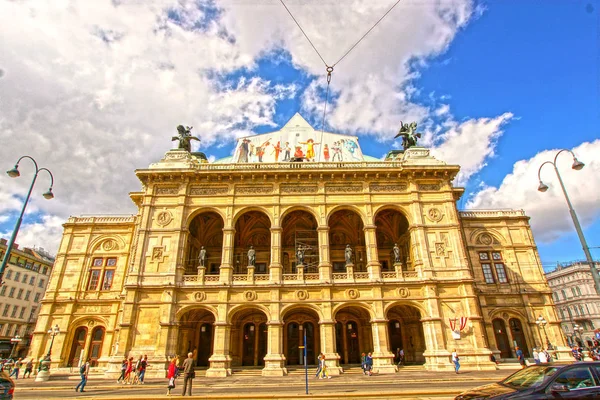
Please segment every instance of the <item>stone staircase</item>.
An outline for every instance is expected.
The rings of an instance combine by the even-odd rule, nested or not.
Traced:
[[[232,369],[232,375],[242,377],[248,376],[252,377],[253,376],[257,377],[262,376],[262,366],[247,366],[245,367],[237,367]],[[343,365],[344,375],[363,375],[363,370],[359,364]],[[295,366],[287,366],[288,375],[294,376],[305,375],[305,370],[303,366],[293,365]],[[423,365],[409,365],[399,367],[399,373],[404,372],[413,372],[424,371],[425,369]],[[309,376],[315,374],[317,367],[316,365],[308,365],[308,372]]]

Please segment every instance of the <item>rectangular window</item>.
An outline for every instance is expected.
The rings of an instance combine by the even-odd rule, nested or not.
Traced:
[[[39,302],[41,294],[40,293],[36,293],[34,298],[34,302]]]
[[[480,252],[479,255],[479,259],[482,260],[489,260],[489,254],[486,252]]]
[[[7,286],[2,286],[2,288],[0,290],[0,296],[5,296],[5,294]]]
[[[30,297],[31,293],[31,292],[32,291],[28,290],[25,295],[25,296],[24,300],[28,301]]]
[[[6,304],[4,308],[2,316],[6,317],[8,316],[9,308],[10,310],[10,305],[8,304]]]
[[[89,283],[88,286],[88,290],[95,290],[97,289],[100,277],[101,270],[99,269],[92,269],[90,273]]]
[[[41,288],[45,287],[44,286],[45,281],[42,279],[41,278],[38,284],[38,287]]]
[[[21,274],[20,272],[16,272],[15,275],[14,280],[18,282],[20,278]]]
[[[102,290],[110,290],[112,285],[114,274],[115,271],[113,269],[109,269],[105,271],[102,286]]]
[[[508,281],[506,273],[504,264],[500,263],[495,263],[496,274],[499,283],[508,283]]]
[[[31,270],[33,265],[31,262],[27,262],[25,267],[27,267],[25,268]]]
[[[107,258],[107,262],[106,266],[110,267],[115,266],[116,266],[117,260],[116,258],[109,258],[108,260]]]
[[[492,259],[495,261],[502,260],[502,257],[500,252],[492,252]]]
[[[38,272],[40,268],[40,265],[36,264],[34,264],[33,267],[33,271]]]
[[[20,313],[19,318],[22,319],[23,319],[26,309],[26,307],[22,307]]]
[[[1,324],[0,322],[0,336],[2,336],[4,325],[5,324]],[[0,256],[1,258],[1,254]]]
[[[33,286],[35,282],[35,277],[33,276],[30,278],[29,285],[32,285]]]
[[[23,294],[24,289],[23,291],[23,289],[19,289],[17,296],[17,299],[21,299]]]
[[[495,282],[491,267],[491,264],[487,263],[483,263],[485,264],[481,264],[483,270],[484,276],[486,283],[495,283]]]
[[[48,273],[48,267],[43,267],[42,274],[47,275]]]
[[[37,307],[32,307],[30,314],[30,315],[29,319],[32,320],[34,319],[36,311],[37,311]]]
[[[15,306],[14,304],[13,309],[11,313],[11,318],[15,318],[19,307],[16,304]]]
[[[571,290],[573,297],[576,297],[576,292],[574,287],[571,287]]]
[[[28,275],[26,274],[24,274],[22,279],[22,283],[26,283],[28,278]]]
[[[9,293],[8,297],[13,298],[14,298],[14,296],[15,288],[13,287],[11,287]]]
[[[13,270],[12,272],[12,270],[7,270],[6,273],[6,279],[11,279],[12,275]]]
[[[91,264],[95,267],[101,267],[103,264],[103,259],[101,258],[96,258],[94,259],[93,260],[93,264]]]

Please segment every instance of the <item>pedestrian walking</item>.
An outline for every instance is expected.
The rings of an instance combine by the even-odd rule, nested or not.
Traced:
[[[15,376],[15,379],[18,380],[19,376],[20,369],[22,365],[22,358],[19,358],[15,363],[12,371],[9,376],[10,377]]]
[[[315,376],[315,378],[319,378],[321,374],[322,370],[321,365],[321,360],[324,355],[322,354],[324,353],[320,353],[317,359],[317,368]]]
[[[452,353],[452,361],[454,365],[456,375],[457,374],[459,373],[460,365],[459,360],[460,360],[456,350],[455,348]]]
[[[90,366],[90,359],[88,359],[86,363],[83,364],[80,368],[80,373],[81,379],[80,383],[76,386],[75,391],[85,392],[84,388],[87,382]]]
[[[130,384],[132,380],[132,373],[134,366],[133,361],[133,357],[130,357],[127,361],[127,365],[124,380],[126,384]]]
[[[137,384],[139,384],[140,372],[141,364],[143,359],[141,355],[140,355],[138,360],[136,362],[133,370],[132,381],[132,385]]]
[[[545,354],[546,362],[548,363],[552,362],[552,358],[550,354],[547,350],[543,350],[544,356]]]
[[[192,382],[195,377],[195,361],[193,358],[193,353],[189,351],[188,358],[183,362],[182,369],[184,374],[183,391],[182,396],[186,396],[186,389],[188,395],[192,397]]]
[[[366,354],[363,352],[361,355],[361,368],[363,371],[363,375],[365,375],[367,374],[366,365]]]
[[[540,364],[540,360],[539,353],[535,347],[533,350],[533,356],[535,364]]]
[[[397,357],[398,361],[397,365],[400,366],[400,365],[404,365],[404,351],[402,348],[398,348],[400,349],[397,349]]]
[[[526,363],[523,351],[517,346],[518,347],[515,347],[517,358],[522,368],[524,368],[526,367]]]
[[[373,361],[371,352],[370,352],[366,355],[365,360],[365,369],[368,376],[371,376],[372,374]]]
[[[144,378],[148,362],[147,360],[149,356],[145,355],[140,365],[139,379],[139,383],[143,385],[144,383]]]
[[[117,381],[117,383],[124,383],[126,378],[126,372],[128,364],[128,362],[126,358],[124,358],[122,362],[121,369],[121,373]]]
[[[31,377],[31,374],[33,370],[33,358],[32,358],[26,363],[25,368],[25,372],[24,370],[23,378]]]
[[[175,382],[177,375],[177,357],[173,357],[169,365],[167,373],[168,383],[168,387],[167,396],[171,396],[171,390],[175,388]]]
[[[320,361],[321,377],[320,375],[319,379],[331,379],[331,375],[330,377],[327,372],[326,359],[325,355],[321,353],[322,355]]]
[[[548,354],[543,348],[541,349],[540,349],[538,357],[539,357],[539,362],[542,363],[546,363],[548,362],[547,355]]]

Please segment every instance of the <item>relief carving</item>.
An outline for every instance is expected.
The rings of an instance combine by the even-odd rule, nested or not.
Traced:
[[[160,246],[158,246],[153,248],[152,253],[151,259],[154,261],[162,259],[164,254],[164,247]]]
[[[315,193],[319,190],[317,185],[281,185],[280,188],[280,192],[283,193]]]
[[[437,191],[441,189],[441,185],[440,183],[437,183],[433,184],[418,184],[418,190],[427,191]]]
[[[192,195],[199,195],[203,196],[208,195],[222,195],[228,193],[228,186],[196,186],[191,188],[189,194]]]
[[[445,243],[441,242],[437,242],[436,244],[435,242],[435,247],[436,255],[442,257],[444,257],[446,254],[446,247]]]
[[[498,240],[490,234],[486,232],[484,232],[477,237],[476,244],[478,244],[488,246],[493,244],[498,245],[496,244],[500,244]]]
[[[326,187],[326,191],[332,193],[340,193],[357,192],[361,192],[364,188],[360,185],[339,185],[341,186],[334,185],[327,185]]]
[[[257,299],[257,294],[255,291],[249,290],[244,292],[244,298],[248,301],[253,301]]]
[[[370,185],[370,190],[373,192],[399,192],[406,191],[408,187],[409,186],[405,183],[395,184],[379,184],[375,183]]]
[[[443,216],[442,212],[437,208],[430,208],[427,213],[427,215],[430,220],[434,222],[440,222]]]
[[[236,184],[236,192],[239,194],[268,194],[273,192],[273,187],[271,186],[237,186]]]
[[[200,302],[205,300],[206,298],[206,293],[201,291],[194,293],[194,300],[198,301]]]
[[[169,224],[173,219],[173,216],[170,211],[164,210],[160,212],[159,212],[156,218],[156,223],[161,226],[165,226]]]
[[[398,288],[398,296],[399,296],[403,298],[409,297],[410,293],[409,289],[404,287],[400,287],[402,288]]]
[[[360,296],[360,292],[356,289],[347,289],[345,293],[347,298],[352,299],[356,299]]]
[[[178,187],[156,187],[155,190],[155,194],[158,195],[176,195],[180,192],[179,191]]]
[[[102,245],[103,250],[106,251],[118,250],[118,246],[117,242],[113,239],[108,239],[104,241]]]
[[[305,290],[299,290],[297,291],[296,292],[296,296],[298,300],[305,300],[309,298],[309,295],[307,291]]]

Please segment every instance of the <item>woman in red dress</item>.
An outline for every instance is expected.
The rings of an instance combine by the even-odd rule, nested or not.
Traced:
[[[175,388],[175,381],[177,373],[178,368],[177,367],[177,358],[173,357],[169,365],[167,373],[168,383],[168,388],[167,395],[170,395],[173,388]]]

